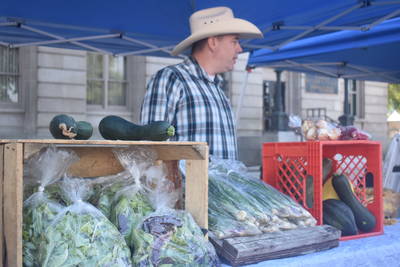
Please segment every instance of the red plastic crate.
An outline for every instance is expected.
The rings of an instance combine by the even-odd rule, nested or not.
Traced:
[[[323,158],[328,158],[332,160],[332,173],[339,173],[344,174],[349,178],[353,185],[355,193],[358,198],[371,212],[375,216],[377,223],[372,232],[350,236],[342,237],[341,240],[346,240],[378,235],[383,234],[383,215],[381,145],[379,142],[364,140],[359,140],[355,141],[318,141],[296,142],[263,143],[263,180],[294,199],[309,211],[316,218],[318,225],[323,224],[322,195]],[[373,186],[373,199],[367,202],[366,189],[366,184],[367,176],[372,178]]]

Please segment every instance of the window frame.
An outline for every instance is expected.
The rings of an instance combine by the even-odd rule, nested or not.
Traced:
[[[10,48],[1,46],[0,49],[15,49],[17,57],[16,64],[17,73],[0,72],[0,75],[4,75],[7,77],[11,75],[16,77],[16,82],[18,89],[18,101],[16,102],[9,102],[1,101],[0,99],[0,110],[3,112],[11,111],[12,112],[19,111],[23,112],[24,110],[24,105],[25,95],[24,91],[22,87],[23,82],[22,81],[22,77],[23,75],[21,66],[23,58],[20,55],[20,49],[18,48]]]
[[[110,57],[113,55],[95,53],[91,52],[87,52],[87,57],[90,54],[101,55],[103,58],[103,64],[102,69],[103,75],[102,79],[94,78],[90,79],[92,81],[101,81],[103,85],[103,95],[102,104],[91,104],[87,103],[87,107],[89,111],[108,111],[110,110],[120,112],[124,112],[129,111],[131,107],[130,98],[130,82],[127,75],[128,71],[128,57],[124,56],[124,79],[120,80],[110,79],[109,71]],[[108,97],[109,95],[109,82],[120,82],[125,84],[125,105],[110,105]],[[87,83],[89,80],[89,76],[87,78]],[[87,66],[87,74],[88,70],[89,66]],[[86,99],[87,102],[87,96]]]
[[[362,81],[354,80],[350,80],[350,78],[347,82],[349,83],[348,86],[349,101],[350,115],[351,115],[358,119],[364,119],[365,117],[365,83]]]

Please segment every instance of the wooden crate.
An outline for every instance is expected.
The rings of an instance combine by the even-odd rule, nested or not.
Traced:
[[[0,222],[0,234],[4,237],[0,245],[0,262],[9,267],[22,267],[22,249],[23,245],[22,240],[23,183],[24,160],[42,148],[51,144],[61,147],[67,147],[75,151],[81,159],[72,165],[69,170],[71,174],[82,177],[94,177],[115,174],[123,170],[112,151],[113,148],[132,146],[143,146],[151,148],[157,151],[158,159],[166,163],[169,171],[168,179],[178,180],[178,160],[186,160],[185,197],[185,209],[191,213],[201,228],[208,228],[208,145],[203,142],[163,142],[129,141],[84,140],[0,140],[0,177],[1,211]]]

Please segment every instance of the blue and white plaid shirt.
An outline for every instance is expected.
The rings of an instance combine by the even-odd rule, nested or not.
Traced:
[[[200,66],[194,58],[190,57],[183,62],[173,66],[169,66],[159,71],[153,76],[148,84],[141,111],[141,123],[146,124],[152,121],[165,120],[171,123],[176,128],[176,135],[169,140],[179,141],[194,141],[207,142],[209,146],[209,154],[220,158],[231,159],[237,159],[237,154],[236,131],[229,101],[222,90],[221,87],[223,80],[218,74],[214,79]]]

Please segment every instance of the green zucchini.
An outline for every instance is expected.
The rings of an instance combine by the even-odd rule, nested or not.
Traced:
[[[88,122],[84,121],[78,121],[77,123],[76,121],[77,129],[77,134],[75,138],[73,139],[80,140],[85,140],[89,139],[92,135],[93,133],[93,129],[92,125]]]
[[[376,219],[374,215],[365,207],[361,203],[357,198],[353,192],[350,183],[348,179],[345,175],[341,174],[342,175],[334,175],[332,179],[332,184],[337,194],[342,201],[350,207],[353,212],[358,229],[364,232],[371,232],[375,228],[376,224]]]
[[[354,215],[352,211],[349,206],[342,201],[337,199],[328,199],[323,201],[323,223],[330,225],[340,230],[342,236],[356,235],[358,232],[356,223]]]
[[[175,128],[169,123],[165,121],[155,121],[145,125],[138,125],[133,123],[118,116],[111,115],[105,117],[100,121],[99,126],[99,131],[104,139],[115,140],[141,140],[162,141],[166,140],[171,137],[175,135]]]
[[[64,114],[59,114],[54,117],[50,122],[49,128],[50,132],[54,138],[59,139],[71,139],[84,140],[88,139],[92,136],[93,130],[93,126],[89,123],[84,121],[80,121],[76,122],[74,118],[68,115]]]

